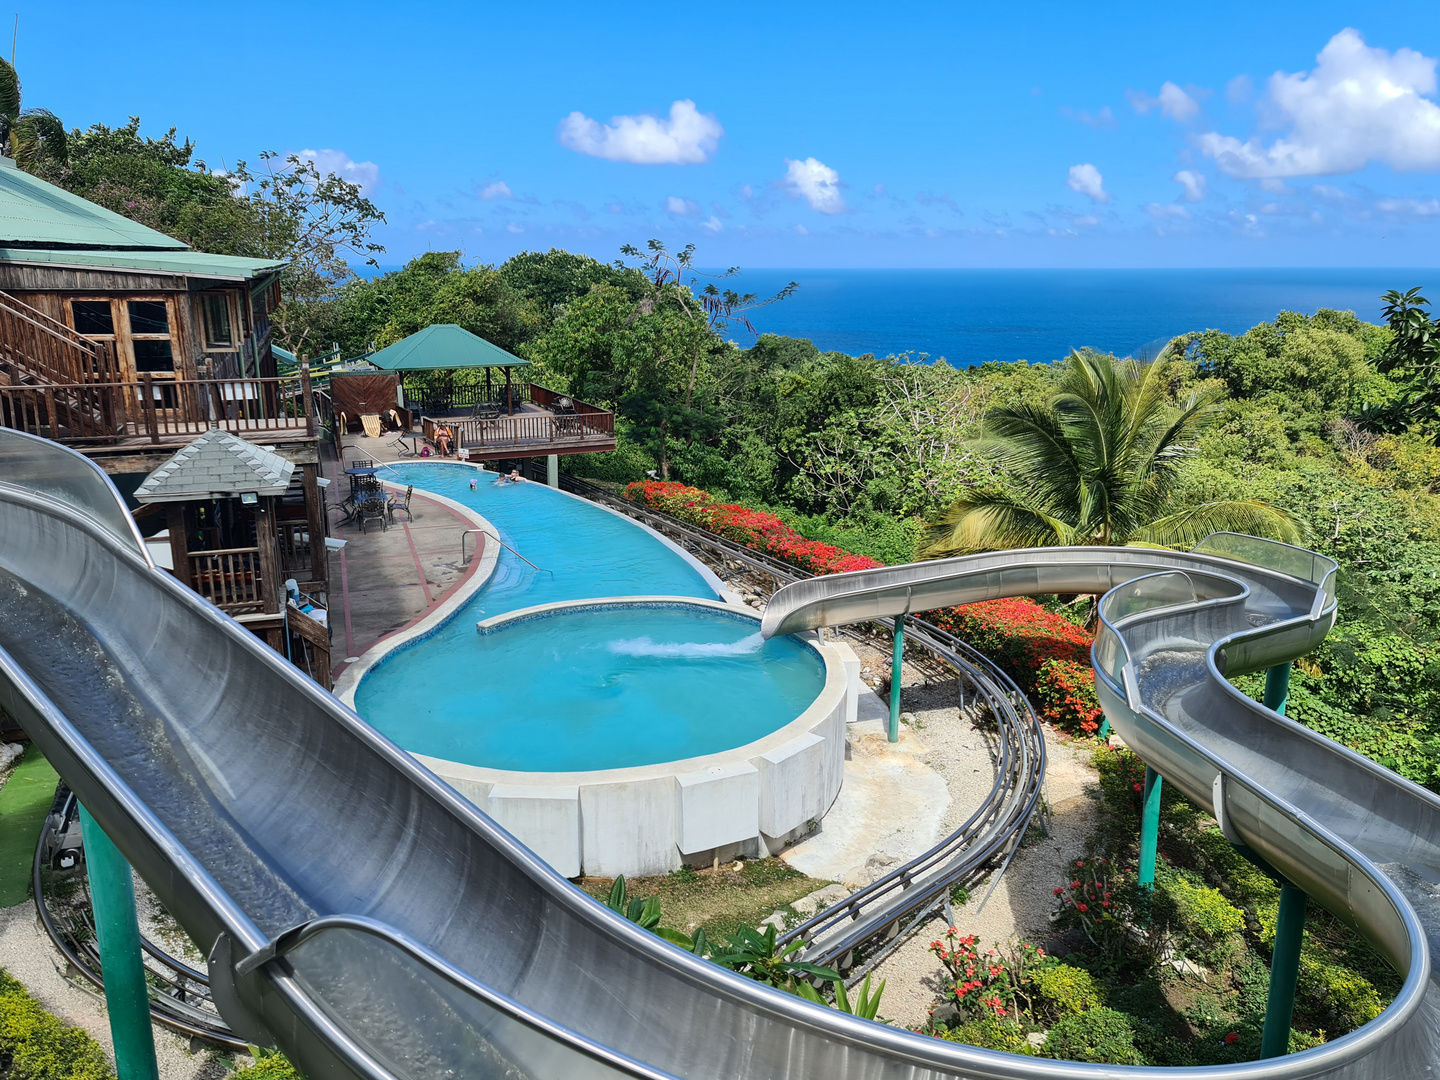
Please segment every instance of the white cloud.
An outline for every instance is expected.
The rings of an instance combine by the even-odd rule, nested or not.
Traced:
[[[691,200],[675,196],[670,196],[665,200],[664,207],[667,213],[678,216],[687,217],[699,217],[702,211],[698,203]]]
[[[507,232],[514,234],[519,234],[525,232],[524,227],[513,221],[507,224],[506,227]]]
[[[572,112],[558,124],[557,134],[562,145],[585,155],[637,164],[698,164],[706,162],[716,149],[724,130],[713,114],[701,114],[692,100],[676,100],[671,106],[668,119],[645,114],[613,117],[609,124],[602,124],[578,111]]]
[[[1230,80],[1226,86],[1226,98],[1233,104],[1242,104],[1250,100],[1254,93],[1253,81],[1249,75],[1241,74]]]
[[[300,159],[312,161],[321,176],[333,174],[345,180],[359,185],[367,196],[379,185],[379,166],[370,161],[356,162],[344,151],[329,149],[305,149],[298,152]]]
[[[1085,163],[1071,166],[1068,171],[1067,185],[1073,190],[1098,203],[1107,203],[1110,199],[1110,194],[1104,191],[1102,174],[1093,164]]]
[[[701,227],[713,233],[718,233],[723,231],[724,226],[718,216],[712,215],[709,219],[701,223]]]
[[[1161,220],[1174,219],[1187,220],[1191,218],[1191,212],[1183,206],[1175,203],[1165,204],[1151,202],[1145,205],[1145,209],[1151,216]]]
[[[1204,199],[1207,187],[1207,180],[1204,175],[1190,170],[1181,170],[1174,175],[1172,179],[1184,187],[1184,199],[1189,202],[1197,202]]]
[[[1060,111],[1061,115],[1074,120],[1086,126],[1094,128],[1108,128],[1116,126],[1116,119],[1111,109],[1108,105],[1093,113],[1086,109],[1075,110],[1068,107],[1062,107]]]
[[[809,230],[802,224],[797,224],[793,227],[795,233],[802,236],[809,235]]]
[[[1440,199],[1432,198],[1427,200],[1410,198],[1387,198],[1379,201],[1376,205],[1381,212],[1407,217],[1429,217],[1440,216]]]
[[[498,199],[513,199],[513,193],[507,184],[503,181],[495,181],[483,187],[480,193],[480,198],[485,201],[490,201]]]
[[[1184,122],[1199,114],[1200,106],[1195,96],[1173,82],[1167,81],[1162,86],[1157,97],[1152,97],[1141,91],[1127,91],[1126,96],[1138,113],[1145,114],[1157,107],[1165,115],[1177,121]]]
[[[1436,92],[1436,60],[1404,47],[1393,53],[1367,46],[1358,31],[1348,28],[1335,35],[1320,52],[1314,70],[1292,74],[1278,72],[1269,79],[1264,110],[1275,126],[1289,130],[1266,147],[1256,136],[1246,141],[1212,132],[1200,136],[1199,147],[1230,175],[1248,179],[1326,175],[1358,171],[1374,160],[1398,170],[1440,170],[1440,105],[1429,98]]]
[[[839,214],[845,210],[838,172],[813,157],[802,160],[785,159],[787,167],[785,182],[791,190],[806,200],[814,210],[827,214]]]

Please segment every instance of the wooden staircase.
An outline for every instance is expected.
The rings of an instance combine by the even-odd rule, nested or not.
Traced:
[[[123,391],[119,385],[123,380],[112,343],[92,341],[71,328],[6,293],[0,291],[0,386],[16,388],[3,396],[0,425],[28,429],[39,423],[65,434],[66,440],[111,439],[125,428],[127,417]]]

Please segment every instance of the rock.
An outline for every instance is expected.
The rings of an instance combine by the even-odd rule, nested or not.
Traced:
[[[798,913],[807,917],[813,915],[822,908],[830,906],[848,897],[850,893],[843,885],[833,884],[811,893],[793,902],[790,906]]]
[[[23,745],[17,743],[15,744],[0,744],[0,768],[4,768],[16,761],[24,754],[24,749]]]
[[[1178,957],[1169,961],[1170,966],[1175,970],[1183,975],[1195,976],[1208,983],[1208,969],[1195,963],[1184,957]]]
[[[767,926],[775,926],[778,932],[784,932],[785,928],[785,917],[783,913],[778,910],[760,921],[759,930]]]
[[[1037,1048],[1041,1047],[1045,1042],[1049,1032],[1031,1032],[1026,1035],[1026,1042],[1030,1045]]]

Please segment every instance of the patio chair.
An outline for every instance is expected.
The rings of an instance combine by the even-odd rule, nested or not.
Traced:
[[[359,502],[356,514],[356,519],[362,533],[366,532],[366,521],[372,519],[378,519],[382,525],[382,530],[388,529],[388,502],[383,495],[371,494]]]
[[[501,411],[500,406],[494,402],[477,402],[472,410],[471,419],[483,421],[497,419]]]
[[[413,485],[408,485],[403,498],[392,495],[388,497],[388,512],[393,523],[396,511],[403,511],[406,515],[408,520],[413,522],[413,514],[410,506],[414,488]]]
[[[567,396],[561,396],[556,401],[554,410],[557,414],[570,415],[574,415],[576,410],[573,399]]]

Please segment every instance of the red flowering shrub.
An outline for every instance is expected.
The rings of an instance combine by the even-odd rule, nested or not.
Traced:
[[[1043,719],[1072,734],[1089,735],[1099,729],[1100,715],[1089,658],[1091,635],[1064,618],[1025,598],[1006,598],[922,613],[925,619],[962,638],[1004,666],[1022,690],[1033,698]],[[847,572],[883,566],[879,561],[822,542],[805,539],[773,514],[733,504],[718,503],[710,493],[675,481],[645,481],[629,484],[622,493],[628,499],[710,531],[817,575]]]
[[[1079,859],[1067,869],[1071,878],[1052,891],[1060,906],[1055,916],[1055,923],[1059,928],[1081,930],[1089,940],[1107,956],[1119,956],[1125,949],[1128,941],[1125,923],[1134,891],[1133,876],[1116,868],[1104,857]]]

